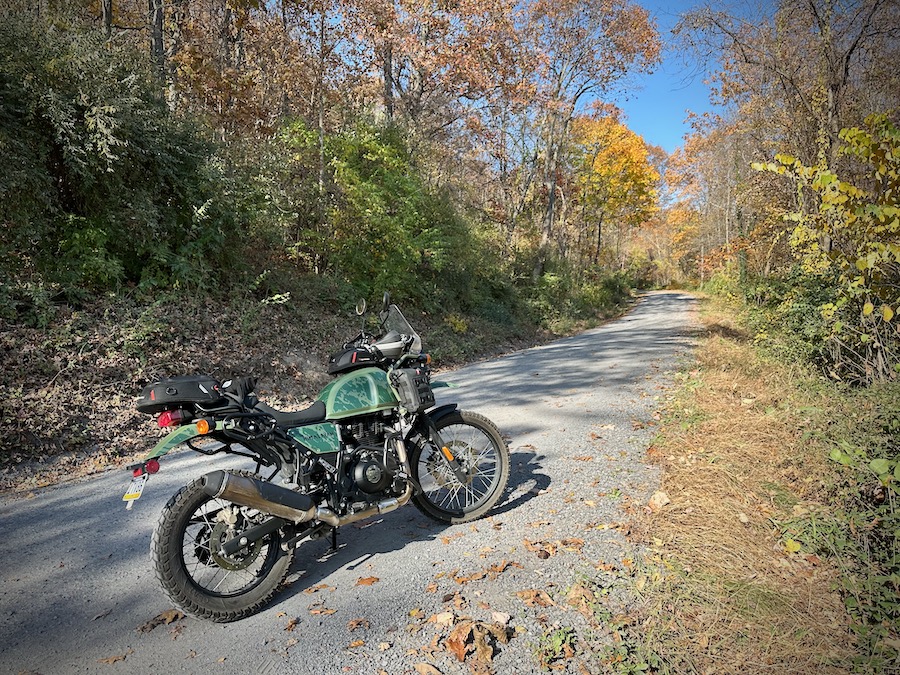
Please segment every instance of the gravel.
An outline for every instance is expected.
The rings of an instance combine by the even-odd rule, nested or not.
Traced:
[[[165,500],[183,484],[207,470],[246,464],[183,453],[167,458],[132,511],[125,511],[121,498],[128,478],[119,471],[37,492],[33,498],[0,503],[0,671],[54,673],[127,672],[411,673],[429,663],[441,673],[469,672],[473,654],[463,664],[447,649],[446,636],[466,619],[508,626],[509,643],[495,645],[492,668],[497,673],[542,673],[536,654],[544,636],[559,630],[578,637],[581,652],[596,647],[601,635],[565,599],[573,583],[602,579],[607,568],[620,566],[636,552],[615,526],[627,519],[625,507],[643,508],[658,486],[657,471],[646,463],[645,452],[654,432],[654,413],[681,358],[690,353],[693,299],[684,293],[650,293],[625,317],[572,338],[440,374],[460,388],[438,389],[439,402],[454,402],[492,418],[508,441],[512,459],[509,489],[502,503],[489,516],[474,523],[445,527],[426,518],[412,506],[341,530],[338,551],[329,554],[327,542],[309,542],[298,550],[289,584],[263,612],[235,624],[217,625],[184,618],[144,631],[138,629],[171,607],[158,589],[148,558],[149,536]],[[598,660],[581,654],[559,660],[560,672],[599,672]],[[544,607],[516,594],[542,590],[554,604]]]

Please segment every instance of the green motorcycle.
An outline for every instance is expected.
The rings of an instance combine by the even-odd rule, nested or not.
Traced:
[[[479,414],[461,410],[454,404],[435,406],[434,388],[450,385],[431,381],[430,357],[422,351],[421,339],[386,293],[379,316],[380,338],[363,330],[329,360],[328,372],[336,376],[307,409],[294,412],[276,410],[257,399],[251,377],[220,382],[206,375],[165,379],[144,388],[137,410],[157,416],[159,426],[173,428],[140,464],[133,466],[131,483],[124,497],[129,510],[141,495],[148,478],[159,470],[159,458],[182,444],[202,454],[230,453],[255,459],[256,471],[215,470],[181,488],[165,505],[152,537],[151,552],[158,580],[168,597],[186,614],[225,623],[252,615],[267,603],[287,575],[297,546],[330,535],[334,546],[339,527],[400,508],[410,500],[426,515],[444,523],[462,523],[481,517],[498,503],[508,482],[509,451],[494,423]],[[356,311],[364,316],[365,302]]]

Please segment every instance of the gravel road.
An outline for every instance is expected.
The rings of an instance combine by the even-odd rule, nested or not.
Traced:
[[[650,293],[625,317],[572,338],[440,374],[461,387],[439,390],[439,402],[455,401],[494,420],[509,442],[512,460],[509,489],[501,505],[488,517],[471,524],[444,527],[424,517],[412,506],[341,530],[338,551],[326,555],[327,542],[311,542],[298,549],[289,584],[262,613],[239,622],[220,626],[184,617],[150,628],[154,619],[171,609],[151,570],[148,549],[152,528],[165,501],[185,482],[216,467],[245,466],[240,460],[207,458],[186,451],[167,458],[132,511],[125,511],[121,496],[128,481],[124,471],[116,471],[36,492],[32,498],[0,502],[0,673],[352,673],[378,674],[429,673],[469,673],[476,656],[470,652],[463,664],[448,649],[448,634],[467,620],[506,626],[509,642],[494,644],[492,667],[497,674],[542,672],[535,652],[553,633],[586,642],[599,639],[579,612],[565,601],[576,581],[595,579],[634,553],[614,524],[625,520],[624,505],[643,506],[656,489],[657,475],[643,457],[654,431],[654,413],[672,373],[690,349],[694,299],[682,293]],[[567,659],[562,649],[558,672],[596,672],[600,665],[580,655]]]

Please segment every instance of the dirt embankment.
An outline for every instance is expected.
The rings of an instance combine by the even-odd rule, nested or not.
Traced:
[[[0,493],[23,492],[133,461],[145,452],[160,433],[151,419],[135,410],[134,403],[143,386],[162,377],[204,372],[223,379],[237,375],[253,375],[258,381],[257,393],[273,406],[286,409],[302,409],[329,379],[325,371],[326,356],[360,328],[352,308],[330,298],[306,297],[279,304],[265,304],[250,298],[224,304],[204,299],[143,303],[121,297],[98,300],[77,310],[63,305],[49,309],[39,326],[0,319],[0,366],[4,375],[0,384]],[[425,335],[426,347],[432,350],[442,342],[455,341],[446,351],[459,361],[536,344],[544,336],[537,330],[487,328],[472,323],[466,334],[454,332],[457,324],[447,324],[444,318],[421,315],[407,317]]]

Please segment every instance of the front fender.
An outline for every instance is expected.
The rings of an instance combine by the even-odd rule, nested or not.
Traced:
[[[457,410],[458,406],[457,404],[446,404],[437,407],[426,412],[425,414],[435,425],[445,416]]]
[[[199,430],[196,423],[181,425],[160,440],[149,454],[145,457],[144,461],[161,457],[177,446],[197,436],[202,435]],[[224,429],[224,422],[217,421],[215,427],[216,432]]]

